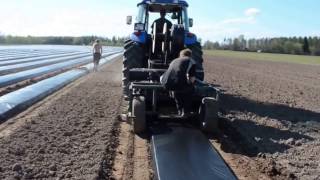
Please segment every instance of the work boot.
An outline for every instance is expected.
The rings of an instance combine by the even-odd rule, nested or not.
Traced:
[[[178,116],[182,116],[183,114],[183,109],[178,109]]]
[[[186,119],[191,117],[191,113],[189,112],[184,112],[186,113],[182,113],[181,117]]]
[[[179,118],[185,118],[185,113],[183,109],[179,110],[178,109],[178,114]]]
[[[192,115],[192,113],[191,112],[184,109],[182,111],[181,117],[186,119],[191,117]]]

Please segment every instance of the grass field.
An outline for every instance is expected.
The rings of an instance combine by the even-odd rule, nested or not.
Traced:
[[[217,56],[224,57],[236,58],[254,60],[269,61],[280,62],[299,63],[299,64],[320,65],[320,56],[311,56],[295,55],[277,54],[265,53],[245,52],[228,51],[218,50],[207,50],[203,52],[207,55]]]

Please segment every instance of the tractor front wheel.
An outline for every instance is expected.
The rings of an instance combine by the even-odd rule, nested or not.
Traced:
[[[204,76],[203,59],[203,53],[201,44],[198,42],[196,43],[187,47],[191,50],[192,50],[192,57],[196,63],[196,75],[197,79],[201,80],[202,81],[204,80]]]
[[[129,96],[129,83],[130,83],[129,79],[129,75],[130,69],[143,67],[144,50],[143,49],[139,44],[133,41],[129,40],[127,40],[124,46],[123,63],[123,69],[122,71],[123,75],[122,82],[123,92],[125,96]]]

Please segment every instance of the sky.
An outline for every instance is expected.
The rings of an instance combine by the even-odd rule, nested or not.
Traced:
[[[236,37],[242,34],[249,38],[289,36],[320,36],[320,0],[210,0],[188,0],[189,6],[189,16],[194,19],[194,27],[190,30],[204,40],[221,41],[225,38],[231,38]],[[140,1],[134,0],[31,0],[0,0],[0,33],[5,35],[38,36],[75,36],[94,35],[106,37],[119,36],[126,36],[133,31],[133,27],[126,25],[126,16],[129,15],[135,16],[137,11],[136,4]]]

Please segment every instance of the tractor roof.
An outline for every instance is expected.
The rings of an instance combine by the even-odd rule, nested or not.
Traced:
[[[142,0],[142,2],[141,2],[137,5],[142,4],[159,4],[168,5],[168,4],[172,5],[176,5],[188,7],[188,3],[184,0]]]

